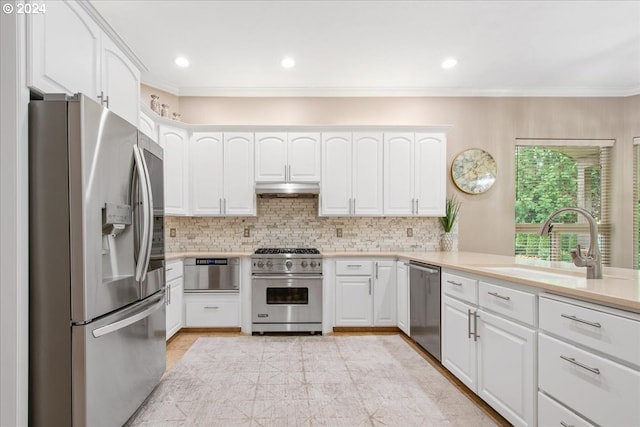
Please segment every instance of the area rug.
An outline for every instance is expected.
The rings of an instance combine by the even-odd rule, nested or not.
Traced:
[[[433,426],[495,426],[494,421],[427,362],[398,335],[370,335],[366,336],[280,336],[200,337],[163,380],[128,424],[132,426]]]

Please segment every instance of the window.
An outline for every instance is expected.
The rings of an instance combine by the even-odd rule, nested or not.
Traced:
[[[636,269],[640,269],[640,261],[639,257],[640,251],[640,182],[640,138],[634,138],[634,179],[633,184],[634,206],[634,223],[636,226],[636,233],[634,233],[634,246],[635,250],[634,257],[634,265]]]
[[[552,212],[558,209],[571,206],[584,208],[592,213],[599,225],[599,245],[602,255],[603,265],[609,265],[610,257],[609,191],[610,173],[610,161],[613,141],[591,140],[527,140],[519,139],[516,143],[516,192],[515,215],[516,228],[515,241],[515,256],[526,257],[555,261],[571,261],[570,251],[579,245],[586,250],[589,244],[589,227],[585,218],[574,213],[568,213],[555,218],[553,232],[547,237],[539,237],[538,232],[540,226]]]

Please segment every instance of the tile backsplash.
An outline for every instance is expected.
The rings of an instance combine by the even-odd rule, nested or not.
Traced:
[[[318,198],[257,198],[257,217],[166,217],[166,252],[211,251],[237,251],[250,252],[259,247],[315,247],[325,252],[334,251],[364,251],[368,252],[403,251],[436,251],[439,247],[440,235],[442,231],[437,218],[385,217],[318,217]],[[176,228],[176,237],[169,237],[170,228]],[[249,237],[243,237],[245,228],[249,228]],[[407,228],[412,228],[412,237],[407,237]],[[342,237],[337,237],[337,229],[342,229]]]

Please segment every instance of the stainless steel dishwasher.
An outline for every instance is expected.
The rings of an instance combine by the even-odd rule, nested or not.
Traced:
[[[410,271],[410,337],[434,357],[441,362],[441,272],[440,267],[411,261],[409,265]]]
[[[240,267],[239,258],[186,258],[184,261],[184,288],[185,292],[213,292],[236,293],[239,291],[240,279]]]

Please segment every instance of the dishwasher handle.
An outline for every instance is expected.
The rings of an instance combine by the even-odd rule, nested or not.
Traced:
[[[415,269],[417,270],[426,272],[432,274],[436,274],[440,273],[439,269],[436,269],[423,266],[419,264],[409,263],[409,268]]]

